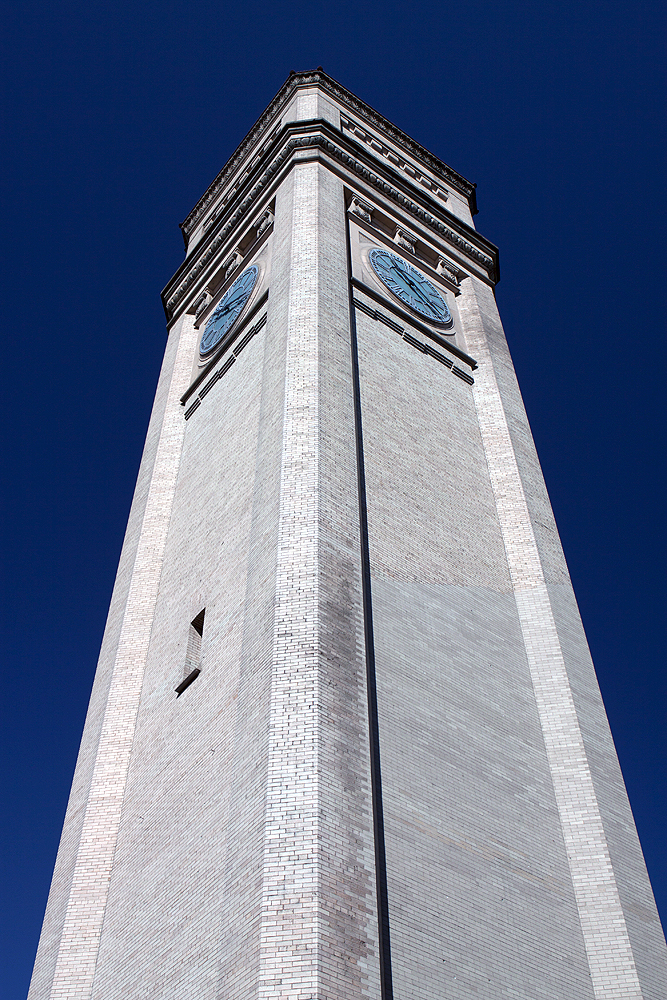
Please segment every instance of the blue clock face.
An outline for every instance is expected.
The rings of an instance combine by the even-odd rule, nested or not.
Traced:
[[[200,353],[202,357],[211,353],[219,344],[225,335],[236,321],[249,299],[258,277],[259,269],[257,265],[252,265],[241,274],[229,288],[208,320],[200,344]]]
[[[369,252],[369,259],[374,271],[386,287],[407,306],[431,322],[443,325],[451,324],[452,318],[446,302],[432,283],[406,261],[385,249],[375,248]]]

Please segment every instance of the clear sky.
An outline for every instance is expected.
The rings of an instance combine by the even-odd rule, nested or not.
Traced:
[[[4,90],[2,183],[4,355],[4,485],[3,792],[2,997],[25,998],[113,581],[165,339],[159,292],[184,258],[178,226],[292,69],[323,68],[478,186],[478,230],[500,247],[499,305],[540,455],[663,920],[667,914],[667,869],[664,846],[667,757],[664,610],[664,330],[665,21],[661,2],[530,2],[357,2],[217,4],[200,0],[107,4],[26,0],[6,8],[1,57]]]

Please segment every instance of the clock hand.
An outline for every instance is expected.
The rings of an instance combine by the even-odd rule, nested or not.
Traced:
[[[236,306],[239,301],[242,296],[235,298],[228,301],[224,308],[219,311],[218,316],[221,316],[230,311],[234,307]]]
[[[413,291],[417,293],[425,304],[427,305],[431,313],[437,316],[437,314],[432,304],[421,291],[420,288],[405,275],[403,275],[404,280],[409,284]]]

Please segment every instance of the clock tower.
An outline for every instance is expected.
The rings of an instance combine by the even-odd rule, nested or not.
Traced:
[[[475,186],[320,71],[291,75],[184,222],[185,260],[163,293],[168,331],[167,345],[89,708],[29,996],[31,1000],[473,1000],[662,1000],[667,993],[667,953],[602,702],[496,304],[498,252],[474,227]]]

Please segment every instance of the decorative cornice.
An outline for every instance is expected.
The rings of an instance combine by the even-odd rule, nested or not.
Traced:
[[[349,108],[354,110],[358,115],[427,164],[434,173],[454,186],[469,198],[474,196],[476,185],[469,181],[422,146],[383,116],[353,94],[332,78],[323,73],[304,74],[309,77],[309,83],[320,83],[324,90],[336,97]]]
[[[170,320],[178,303],[201,272],[241,219],[246,215],[277,173],[296,150],[309,148],[320,149],[342,163],[356,175],[371,185],[483,268],[494,283],[498,279],[497,256],[495,249],[471,229],[451,216],[451,226],[443,223],[346,150],[330,139],[324,132],[328,124],[322,121],[316,123],[310,122],[307,127],[311,128],[316,124],[319,132],[289,138],[229,218],[223,228],[217,233],[165,304],[166,317]],[[473,235],[490,248],[491,254],[484,253],[456,231],[454,225]],[[296,129],[303,129],[305,123],[290,123],[285,129],[284,136]]]
[[[346,151],[337,146],[324,136],[319,135],[307,137],[297,141],[302,145],[320,145],[323,149],[348,166],[356,175],[361,177],[419,220],[480,265],[488,273],[491,280],[496,281],[498,273],[497,262],[497,251],[492,255],[484,253],[449,226],[437,220],[434,216],[397,189]],[[451,215],[452,223],[477,236],[475,232],[463,223],[455,222]],[[483,240],[493,250],[497,249]]]
[[[224,230],[218,234],[184,279],[175,292],[168,301],[165,306],[165,310],[168,319],[170,319],[177,304],[183,297],[198,275],[213,256],[223,242],[227,232]]]
[[[172,318],[176,307],[203,269],[209,263],[235,226],[250,207],[263,188],[258,185],[233,214],[224,227],[215,236],[212,241],[189,271],[164,305],[166,315],[168,320]],[[237,248],[233,255],[225,262],[226,278],[238,267],[248,252],[252,251],[261,235],[273,224],[273,213],[267,210],[249,227],[249,231],[256,230],[255,238],[243,253]]]
[[[400,156],[373,135],[345,116],[341,114],[341,130],[350,132],[355,139],[369,146],[380,156],[385,158],[397,169],[406,174],[435,195],[438,199],[446,202],[448,198],[448,193],[445,188],[440,186],[407,161],[404,156]]]
[[[228,181],[245,156],[275,119],[297,89],[317,85],[370,125],[376,128],[426,164],[433,173],[453,186],[469,199],[472,213],[476,213],[475,192],[476,186],[431,153],[401,130],[322,71],[308,71],[290,75],[271,102],[228,160],[212,183],[181,225],[185,241],[195,227],[211,203]]]

